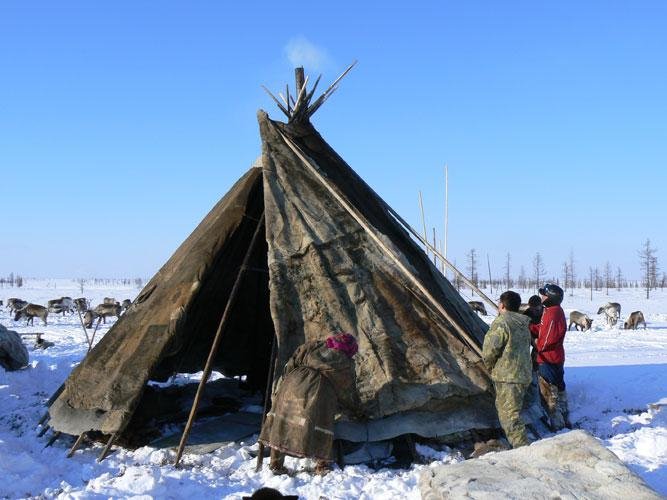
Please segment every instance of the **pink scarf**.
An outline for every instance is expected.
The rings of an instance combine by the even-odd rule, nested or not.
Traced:
[[[351,334],[345,333],[338,333],[331,336],[326,339],[326,344],[328,348],[338,350],[344,353],[347,357],[352,358],[358,351],[358,345],[356,339]]]

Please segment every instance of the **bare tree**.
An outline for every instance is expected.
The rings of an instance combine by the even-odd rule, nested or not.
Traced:
[[[574,253],[572,249],[571,249],[569,257],[568,268],[569,269],[571,286],[570,291],[570,296],[573,296],[574,287],[576,286],[576,279],[575,266]]]
[[[617,269],[616,276],[616,280],[617,290],[619,291],[621,290],[623,277],[622,272],[620,266],[618,266]]]
[[[510,271],[511,271],[511,257],[509,251],[506,255],[504,270],[505,276],[506,288],[509,290],[512,286]]]
[[[609,295],[609,287],[613,288],[614,284],[613,279],[613,272],[612,267],[609,261],[605,262],[604,272],[603,270],[604,275],[603,280],[604,278],[604,283],[606,290],[606,295]]]
[[[540,253],[537,252],[533,260],[533,276],[535,283],[535,287],[538,288],[541,284],[545,274],[544,264]]]
[[[657,257],[655,254],[651,260],[650,272],[651,276],[650,277],[651,285],[653,289],[657,289],[658,285],[658,273],[659,269]]]
[[[565,289],[567,290],[569,286],[571,286],[569,279],[570,278],[569,265],[567,261],[566,260],[563,264],[562,270],[563,276],[563,284]]]
[[[639,251],[640,265],[643,274],[642,279],[646,292],[646,297],[648,300],[652,283],[652,278],[654,273],[654,269],[657,269],[657,264],[656,249],[651,246],[650,239],[647,238]]]
[[[592,267],[589,267],[590,281],[590,299],[592,302],[593,298],[594,276],[594,271]]]
[[[473,283],[476,287],[478,284],[477,265],[477,261],[476,252],[474,248],[470,250],[470,251],[467,257],[468,266],[467,271],[468,269],[469,278]]]
[[[521,266],[519,275],[518,280],[518,284],[521,289],[523,289],[527,288],[527,279],[525,271],[524,266]]]

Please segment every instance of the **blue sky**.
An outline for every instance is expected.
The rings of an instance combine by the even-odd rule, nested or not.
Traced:
[[[663,262],[667,244],[664,228],[667,143],[667,4],[663,2],[413,2],[401,5],[384,2],[287,2],[57,2],[3,1],[0,5],[0,164],[2,172],[0,274],[60,277],[150,277],[260,153],[256,113],[261,107],[280,120],[280,113],[260,88],[261,83],[277,92],[293,80],[293,65],[302,63],[312,78],[320,74],[329,83],[354,59],[360,62],[312,121],[325,138],[368,183],[415,226],[419,226],[418,191],[423,190],[428,224],[442,234],[443,164],[450,167],[449,256],[464,268],[465,254],[473,247],[484,260],[488,252],[495,275],[500,273],[505,253],[511,252],[514,276],[541,251],[549,274],[556,274],[572,249],[580,272],[609,261],[630,277],[639,277],[637,250],[648,236]]]

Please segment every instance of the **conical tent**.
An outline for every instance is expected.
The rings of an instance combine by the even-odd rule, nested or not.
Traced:
[[[221,345],[213,359],[213,368],[228,376],[244,375],[258,387],[265,386],[269,369],[278,374],[294,350],[305,341],[326,338],[332,331],[348,331],[358,339],[360,350],[356,357],[357,383],[367,423],[350,422],[337,426],[337,437],[353,441],[379,440],[409,433],[430,437],[498,426],[493,404],[492,383],[478,353],[487,327],[427,257],[381,199],[318,134],[307,118],[280,123],[261,111],[257,114],[262,142],[262,158],[232,187],[141,292],[130,308],[73,371],[49,409],[51,428],[76,436],[91,430],[117,436],[131,431],[133,418],[150,380],[164,380],[173,373],[190,373],[202,370],[246,253],[248,257],[236,297],[221,335]],[[261,237],[251,248],[252,234],[259,228]],[[276,350],[274,366],[270,366],[274,338]]]

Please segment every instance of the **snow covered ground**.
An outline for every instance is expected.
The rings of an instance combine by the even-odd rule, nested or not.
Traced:
[[[64,457],[73,441],[62,438],[49,448],[44,448],[47,437],[37,438],[34,428],[45,410],[44,401],[55,391],[86,352],[86,343],[77,315],[59,316],[51,314],[46,328],[36,318],[34,326],[25,326],[23,321],[14,323],[4,306],[0,312],[0,323],[23,334],[40,332],[56,345],[44,351],[30,350],[30,368],[16,372],[6,372],[0,368],[0,497],[97,498],[107,497],[164,498],[239,498],[264,485],[306,498],[420,498],[417,482],[421,470],[436,464],[461,461],[463,457],[455,450],[438,451],[420,446],[418,451],[432,462],[428,465],[417,465],[405,470],[388,469],[374,470],[364,466],[349,466],[321,478],[302,471],[313,465],[305,460],[288,460],[287,465],[297,470],[296,475],[275,477],[265,470],[255,474],[251,452],[256,446],[254,442],[229,445],[208,455],[184,455],[183,467],[173,468],[173,452],[146,447],[131,451],[120,448],[101,463],[95,462],[102,446],[81,448],[70,460]],[[658,492],[667,496],[667,291],[656,291],[648,301],[642,290],[629,289],[621,291],[595,292],[591,302],[588,291],[578,290],[563,303],[566,314],[575,309],[589,314],[594,320],[592,332],[569,332],[566,340],[566,377],[573,423],[592,433]],[[87,296],[95,305],[106,295],[121,300],[134,297],[139,290],[130,286],[85,284],[83,294],[74,280],[33,280],[27,279],[24,288],[0,288],[0,300],[16,296],[42,305],[51,298]],[[648,323],[647,330],[628,331],[606,327],[601,316],[596,315],[597,308],[608,300],[622,303],[624,319],[631,311],[642,310]],[[98,329],[98,338],[107,331],[112,322]]]

